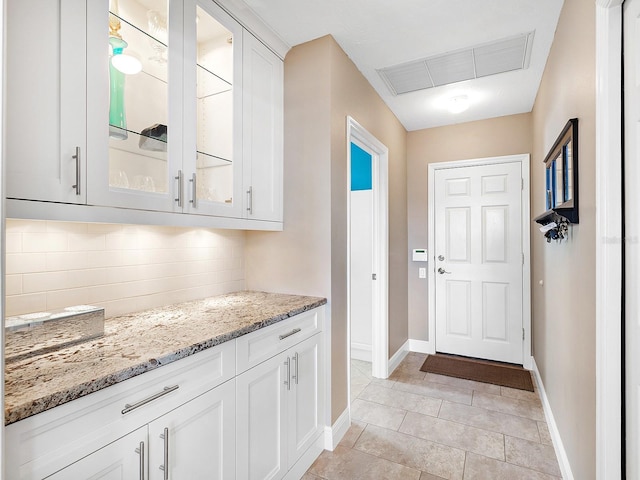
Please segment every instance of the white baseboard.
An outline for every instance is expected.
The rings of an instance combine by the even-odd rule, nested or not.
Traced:
[[[532,368],[543,406],[543,408],[554,447],[559,464],[563,480],[574,480],[570,465],[557,425],[555,421],[547,395],[542,381],[541,376],[534,358],[532,356]]]
[[[434,346],[431,342],[422,340],[408,339],[409,345],[408,350],[412,352],[422,353],[427,354],[435,354],[435,350]]]
[[[324,444],[324,449],[331,451],[333,451],[338,444],[342,439],[350,427],[350,412],[348,407],[347,407],[332,426],[325,427]]]
[[[351,345],[351,358],[359,360],[368,362],[372,362],[372,346],[370,345],[360,343],[352,342]]]
[[[388,363],[387,377],[394,371],[406,356],[409,351],[409,340],[406,341],[391,358]]]

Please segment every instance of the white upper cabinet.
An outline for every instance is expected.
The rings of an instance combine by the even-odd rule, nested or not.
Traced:
[[[158,1],[150,9],[147,3],[137,0],[111,0],[108,16],[100,3],[90,4],[88,13],[89,51],[103,52],[89,59],[89,98],[95,98],[88,121],[89,155],[90,161],[88,202],[92,204],[235,217],[241,217],[242,161],[241,125],[242,102],[242,27],[211,1]],[[115,67],[123,57],[134,57],[142,69],[135,73],[124,73]]]
[[[265,224],[282,222],[282,116],[283,61],[247,32],[236,20],[211,0],[63,0],[45,5],[34,0],[8,0],[7,106],[8,110],[7,134],[8,193],[10,198],[96,206],[94,221],[117,221],[120,211],[123,223],[132,219],[131,212],[156,212],[236,219],[234,224],[211,221],[211,226],[234,226],[259,229],[261,220],[267,229],[279,229]],[[173,216],[151,217],[162,223],[171,223]],[[75,220],[59,210],[53,215],[60,219]],[[52,210],[43,210],[44,219]]]
[[[242,104],[243,100],[242,71],[242,27],[210,0],[194,1],[185,1],[185,69],[184,126],[194,125],[196,128],[184,128],[185,143],[184,156],[189,161],[188,178],[190,192],[187,207],[190,213],[242,217]]]
[[[283,63],[275,54],[249,33],[245,31],[243,61],[243,85],[244,89],[243,110],[243,141],[244,181],[246,197],[245,211],[248,218],[282,222],[283,216]]]
[[[158,1],[151,10],[135,0],[101,0],[87,2],[87,51],[92,53],[87,57],[87,80],[88,204],[166,211],[182,211],[175,199],[179,191],[176,177],[182,168],[182,155],[181,58],[182,38],[181,29],[168,29],[168,21],[181,23],[183,8],[177,9],[178,2]]]
[[[5,139],[6,153],[7,197],[12,198],[83,204],[86,200],[85,178],[86,166],[85,106],[86,90],[85,74],[86,68],[85,0],[64,0],[53,2],[45,2],[34,0],[11,0],[6,2],[6,106]]]

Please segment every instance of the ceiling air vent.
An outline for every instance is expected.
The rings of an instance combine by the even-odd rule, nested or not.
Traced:
[[[528,68],[533,40],[534,32],[527,33],[464,49],[377,70],[393,94],[396,95],[501,73]]]

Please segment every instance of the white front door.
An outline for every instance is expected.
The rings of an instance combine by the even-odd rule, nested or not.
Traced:
[[[640,176],[640,16],[640,0],[626,0],[623,5],[624,57],[624,107],[625,143],[624,147],[625,205],[625,217],[624,221],[625,239],[624,249],[625,263],[625,328],[626,346],[625,351],[626,443],[626,478],[633,479],[640,478],[640,459],[638,453],[640,446],[640,302],[638,294],[638,287],[640,280],[640,222],[637,217],[640,210],[640,192],[637,187]],[[617,321],[616,317],[611,319],[612,322]]]
[[[435,271],[436,351],[518,364],[523,364],[523,279],[522,218],[522,175],[520,162],[506,163],[435,170]]]

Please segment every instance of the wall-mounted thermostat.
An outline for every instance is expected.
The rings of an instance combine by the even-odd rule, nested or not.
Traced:
[[[412,260],[415,261],[419,261],[426,262],[428,261],[427,254],[427,250],[425,249],[413,249]]]

